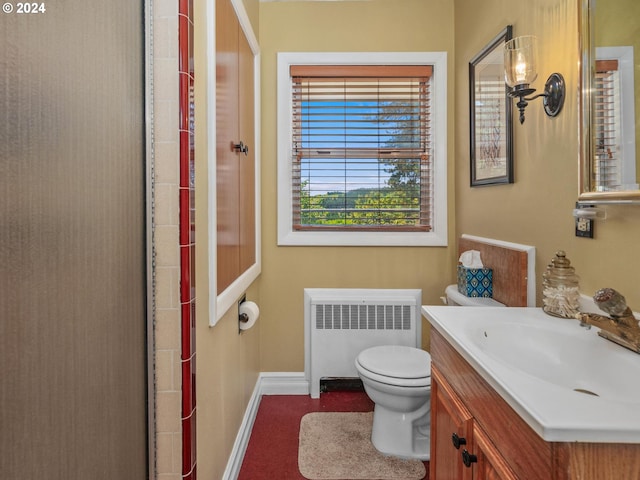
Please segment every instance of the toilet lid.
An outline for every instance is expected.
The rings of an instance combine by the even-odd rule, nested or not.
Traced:
[[[412,347],[391,345],[374,347],[365,350],[359,354],[357,360],[360,365],[367,370],[380,375],[395,378],[413,379],[430,377],[431,358],[428,352]]]

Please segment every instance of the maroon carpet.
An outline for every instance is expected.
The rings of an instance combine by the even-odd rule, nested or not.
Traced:
[[[305,414],[311,412],[363,412],[373,410],[373,404],[364,392],[331,392],[321,394],[321,399],[312,399],[306,395],[285,395],[263,396],[259,408],[238,480],[304,480],[298,469],[298,440],[300,421]],[[428,462],[427,467],[427,474],[424,480],[428,480]]]

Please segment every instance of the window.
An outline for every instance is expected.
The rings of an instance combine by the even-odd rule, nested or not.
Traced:
[[[619,73],[617,60],[596,60],[595,87],[595,119],[594,123],[596,159],[594,166],[595,183],[599,190],[615,190],[621,185],[620,170],[620,116]]]
[[[390,54],[328,54],[282,53],[278,56],[278,233],[280,245],[446,245],[446,55],[442,53]]]
[[[595,158],[593,175],[597,191],[613,191],[639,188],[636,182],[635,114],[634,110],[635,102],[633,74],[633,47],[597,47],[596,52],[596,66],[594,87],[595,91],[594,114],[594,144]]]
[[[293,212],[293,228],[297,230],[349,229],[354,230],[430,230],[430,151],[429,118],[431,66],[303,66],[295,65],[290,68],[292,83],[292,134],[291,145]]]

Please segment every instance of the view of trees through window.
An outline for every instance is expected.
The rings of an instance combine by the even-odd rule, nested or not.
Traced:
[[[360,84],[354,88],[355,93],[338,101],[333,94],[324,98],[316,91],[300,104],[300,131],[298,144],[293,146],[299,162],[294,162],[294,185],[299,182],[299,219],[293,220],[300,226],[333,226],[369,228],[422,227],[430,190],[427,157],[428,121],[425,82],[416,82],[409,94],[405,83],[394,78],[389,83],[388,93],[379,97],[379,79],[374,79],[375,93]],[[326,80],[322,89],[327,89]]]

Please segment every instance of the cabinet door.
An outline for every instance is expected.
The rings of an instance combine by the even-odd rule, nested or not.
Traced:
[[[238,161],[239,175],[239,260],[240,275],[256,262],[256,234],[255,221],[256,217],[255,200],[255,186],[256,176],[255,167],[256,149],[260,147],[253,143],[255,138],[254,87],[254,54],[241,28],[239,34],[239,138],[247,148],[246,153],[240,153]]]
[[[221,0],[216,3],[216,149],[217,160],[216,173],[217,229],[217,292],[221,293],[256,262],[255,154],[258,146],[254,145],[255,131],[254,54],[237,18],[231,0]]]
[[[238,142],[239,132],[238,85],[239,69],[238,48],[240,27],[230,0],[221,0],[216,3],[216,163],[217,243],[217,289],[220,294],[239,276],[239,210],[240,206],[238,185],[239,179],[238,155],[233,148],[233,143]]]
[[[472,416],[455,393],[442,377],[437,368],[432,365],[431,404],[431,443],[430,478],[438,480],[471,480],[472,468],[466,468],[463,463],[461,455],[464,450],[472,451]]]
[[[474,464],[474,480],[517,480],[516,476],[506,462],[504,458],[499,452],[495,445],[489,439],[481,428],[474,423],[473,434],[477,463]]]

